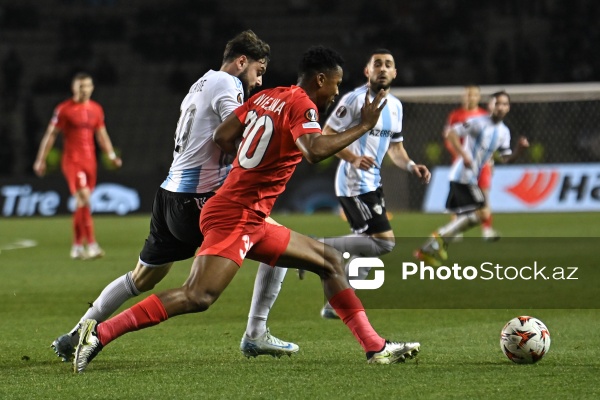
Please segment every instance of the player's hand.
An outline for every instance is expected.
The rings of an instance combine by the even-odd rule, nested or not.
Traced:
[[[122,166],[122,159],[119,157],[113,158],[115,159],[110,160],[114,167],[119,168],[123,167]]]
[[[45,175],[46,171],[46,164],[45,160],[36,160],[34,164],[33,169],[35,173],[38,177],[42,177]]]
[[[518,139],[517,143],[517,147],[522,148],[528,148],[530,145],[527,138],[524,136],[520,136]]]
[[[369,94],[370,90],[367,90],[365,97],[365,102],[361,110],[361,123],[366,131],[371,130],[376,124],[380,116],[381,112],[387,103],[387,99],[383,100],[387,93],[382,89],[377,93],[372,103],[369,99]]]
[[[427,167],[425,165],[419,164],[415,164],[412,170],[412,173],[421,180],[423,184],[427,184],[430,182],[431,174]]]
[[[368,170],[372,167],[376,165],[375,161],[372,157],[368,156],[357,156],[352,162],[353,167],[363,170],[367,171]]]
[[[473,164],[472,165],[472,160],[468,157],[463,156],[463,163],[465,167],[465,168],[470,169],[472,168]]]

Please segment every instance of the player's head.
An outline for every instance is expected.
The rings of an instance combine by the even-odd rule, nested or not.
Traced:
[[[397,74],[394,58],[390,50],[384,49],[375,49],[371,54],[364,70],[365,75],[368,79],[370,88],[376,92],[382,89],[387,91],[391,86],[392,81],[396,78]]]
[[[494,93],[490,96],[490,100],[488,104],[489,109],[493,120],[497,122],[502,121],[507,114],[510,110],[510,97],[507,92],[502,90]]]
[[[251,30],[247,30],[242,32],[229,41],[226,45],[223,57],[223,66],[233,64],[235,68],[230,71],[233,75],[238,77],[241,81],[244,89],[246,99],[250,92],[256,87],[262,85],[262,76],[266,71],[270,56],[270,46],[262,40]]]
[[[479,105],[481,98],[480,89],[478,85],[473,84],[469,84],[464,86],[464,90],[462,98],[462,104],[464,108],[468,110],[472,110],[476,109]]]
[[[88,101],[91,97],[92,93],[94,89],[93,80],[90,74],[83,72],[75,74],[72,80],[71,88],[73,95],[73,100],[77,102],[83,102]]]
[[[298,85],[303,88],[311,99],[316,105],[321,113],[325,113],[334,101],[339,92],[339,86],[342,81],[344,60],[341,55],[334,50],[323,46],[315,46],[308,49],[304,54],[300,62],[298,72]]]

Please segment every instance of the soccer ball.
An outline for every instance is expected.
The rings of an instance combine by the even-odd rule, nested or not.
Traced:
[[[549,331],[543,322],[536,318],[528,316],[521,316],[512,319],[505,325],[501,332],[500,346],[505,355],[512,361],[519,364],[532,364],[538,362],[549,350],[551,341]]]

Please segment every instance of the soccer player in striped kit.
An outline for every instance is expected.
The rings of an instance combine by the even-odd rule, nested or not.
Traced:
[[[512,152],[510,145],[511,138],[509,128],[502,122],[510,110],[510,96],[504,91],[498,91],[491,96],[494,100],[491,106],[491,114],[472,118],[464,122],[453,125],[448,134],[448,139],[459,156],[453,163],[450,173],[450,189],[446,203],[447,211],[457,214],[457,218],[437,229],[423,245],[415,251],[415,257],[433,267],[440,266],[448,257],[446,249],[450,238],[480,224],[482,220],[489,216],[489,209],[486,205],[485,198],[477,182],[482,169],[489,161],[495,152],[498,152],[503,163],[510,163],[515,161],[525,148],[530,147],[526,137],[520,137],[517,142],[516,151]]]

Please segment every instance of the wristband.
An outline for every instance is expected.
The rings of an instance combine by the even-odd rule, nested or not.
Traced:
[[[413,172],[416,167],[416,163],[412,160],[411,160],[407,163],[406,167],[408,172],[413,173]]]
[[[117,157],[116,153],[113,151],[109,153],[107,154],[109,155],[107,155],[110,160],[115,160]]]

